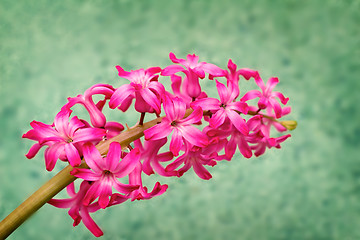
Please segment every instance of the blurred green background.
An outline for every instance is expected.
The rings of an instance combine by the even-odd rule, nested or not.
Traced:
[[[180,179],[157,178],[160,182],[170,184],[167,193],[150,201],[130,202],[93,215],[105,233],[103,239],[220,239],[285,239],[340,239],[345,240],[360,239],[360,168],[358,152],[360,140],[359,78],[360,74],[360,1],[302,1],[290,0],[264,1],[215,0],[171,1],[167,0],[155,1],[13,1],[1,0],[0,8],[0,219],[4,217],[65,165],[59,164],[51,174],[45,170],[42,150],[36,158],[28,161],[24,156],[33,142],[21,139],[22,134],[30,129],[29,122],[35,119],[49,124],[68,97],[82,93],[94,83],[109,83],[116,87],[126,82],[117,77],[116,65],[122,65],[126,70],[152,66],[164,67],[171,63],[167,56],[171,50],[182,59],[189,53],[200,55],[200,60],[214,63],[225,68],[229,57],[240,67],[258,69],[265,80],[273,75],[279,77],[281,83],[276,87],[290,98],[289,104],[293,110],[290,118],[298,120],[299,125],[281,150],[273,149],[262,157],[248,160],[238,155],[230,162],[222,162],[211,170],[214,178],[205,182],[190,172]],[[88,239],[93,237],[82,224],[74,228],[66,210],[45,206],[8,239]],[[124,122],[135,123],[137,116],[128,116],[112,111],[114,118]]]

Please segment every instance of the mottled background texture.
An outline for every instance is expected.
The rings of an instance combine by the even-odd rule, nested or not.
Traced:
[[[341,0],[309,0],[301,1],[293,0],[255,1],[251,0],[135,1],[126,0],[118,1],[22,1],[0,0],[0,219],[4,217],[34,191],[65,165],[59,164],[51,174],[44,169],[43,151],[30,161],[24,155],[33,143],[20,137],[30,129],[29,122],[35,119],[49,124],[69,96],[76,96],[95,83],[109,83],[116,87],[126,82],[118,77],[114,65],[122,65],[126,70],[157,65],[163,67],[171,63],[167,56],[171,50],[181,59],[189,53],[196,53],[201,59],[225,67],[230,57],[241,67],[258,69],[265,80],[273,75],[279,77],[281,83],[276,87],[290,98],[289,104],[293,110],[291,117],[300,123],[281,150],[272,149],[264,156],[247,160],[238,155],[230,162],[222,162],[211,170],[214,178],[205,182],[190,172],[180,179],[167,179],[159,177],[160,182],[170,184],[167,193],[150,201],[130,202],[93,215],[105,233],[103,239],[185,239],[208,240],[238,239],[255,240],[279,239],[350,240],[360,239],[360,166],[359,162],[360,124],[359,92],[360,60],[360,1]],[[82,224],[74,228],[67,211],[46,205],[14,233],[8,239],[88,239],[93,237]],[[134,124],[138,116],[125,116],[118,112],[113,112],[113,119]],[[214,91],[214,85],[209,85],[208,91]]]

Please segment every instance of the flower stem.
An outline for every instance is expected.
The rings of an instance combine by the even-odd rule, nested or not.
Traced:
[[[0,223],[0,239],[4,239],[10,235],[14,231],[27,219],[58,193],[77,178],[70,174],[73,167],[68,165],[35,192],[4,219]],[[160,122],[163,117],[159,117],[151,121],[147,122],[142,125],[137,125],[129,129],[110,139],[100,142],[96,147],[102,155],[107,154],[111,142],[119,142],[124,150],[130,143],[144,135],[144,131]],[[78,167],[85,168],[89,168],[84,160],[83,163]],[[192,113],[192,109],[187,109],[185,116],[186,117]]]

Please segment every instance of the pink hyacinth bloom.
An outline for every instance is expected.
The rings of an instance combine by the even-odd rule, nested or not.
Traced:
[[[173,159],[173,155],[171,151],[160,153],[158,153],[161,147],[164,146],[168,139],[164,138],[163,139],[148,141],[144,140],[144,144],[142,144],[140,139],[134,140],[134,146],[140,149],[141,155],[141,160],[143,161],[142,170],[145,174],[150,175],[155,173],[155,172],[162,176],[166,176],[167,177],[172,176],[176,176],[176,173],[166,172],[164,167],[161,164],[161,162],[167,162]]]
[[[140,186],[136,185],[132,185],[119,182],[118,178],[123,178],[133,171],[139,161],[140,155],[139,149],[135,148],[129,153],[119,162],[122,154],[120,143],[112,142],[110,145],[108,154],[104,159],[97,149],[91,144],[84,144],[84,157],[86,162],[91,169],[74,168],[71,172],[71,174],[85,180],[94,182],[84,197],[83,202],[87,206],[99,196],[99,204],[101,208],[106,208],[110,200],[109,198],[112,194],[112,189],[113,187],[118,191],[125,194],[129,194]]]
[[[81,160],[78,148],[81,145],[86,142],[97,142],[102,140],[105,135],[105,130],[97,128],[87,128],[84,123],[75,116],[69,122],[69,118],[72,112],[70,109],[64,108],[56,115],[53,125],[48,125],[40,122],[34,121],[29,124],[34,128],[23,135],[23,138],[27,138],[39,141],[30,150],[26,156],[30,158],[34,157],[39,149],[43,146],[49,146],[45,151],[45,157],[46,169],[49,171],[53,170],[57,160],[59,158],[68,160],[71,166],[77,166],[81,164]]]
[[[170,151],[176,156],[178,155],[180,150],[184,143],[184,139],[192,144],[200,147],[204,147],[208,144],[208,140],[205,134],[195,127],[191,125],[197,123],[202,119],[203,113],[200,107],[196,108],[187,118],[183,119],[185,114],[186,109],[186,105],[181,99],[176,97],[172,99],[167,94],[164,98],[164,104],[163,104],[166,115],[160,123],[144,131],[145,139],[148,140],[156,140],[160,139],[165,138],[172,133],[170,145]]]
[[[249,131],[245,121],[240,115],[239,113],[247,114],[248,110],[248,105],[243,102],[234,102],[234,95],[225,86],[225,85],[217,81],[216,80],[216,84],[220,100],[213,98],[209,98],[199,99],[193,102],[191,105],[193,108],[200,107],[204,110],[210,110],[214,113],[210,119],[209,123],[212,128],[217,128],[223,124],[228,118],[231,122],[242,134],[247,135]]]
[[[255,150],[254,154],[255,156],[259,156],[261,155],[265,152],[266,148],[270,148],[274,147],[277,148],[281,148],[280,143],[281,143],[291,136],[291,134],[284,135],[276,138],[270,137],[270,129],[272,125],[272,121],[269,121],[261,115],[257,115],[249,119],[248,122],[249,127],[254,133],[252,136],[247,139],[249,143],[255,144],[251,146],[251,150]]]
[[[216,65],[204,62],[199,62],[199,57],[194,54],[192,56],[191,54],[187,55],[187,59],[179,59],[171,52],[169,55],[171,62],[183,65],[183,67],[178,65],[171,65],[162,70],[161,75],[164,76],[170,76],[178,72],[183,72],[186,76],[183,83],[182,87],[188,95],[192,98],[197,98],[201,93],[201,87],[199,82],[199,78],[203,79],[205,76],[205,72],[217,77],[224,76],[226,75],[226,71],[216,66]]]
[[[270,107],[274,110],[276,118],[280,118],[282,114],[282,109],[276,98],[280,99],[281,103],[285,105],[288,102],[289,98],[285,98],[282,93],[278,92],[272,92],[273,88],[277,85],[279,81],[278,78],[273,77],[269,79],[266,85],[264,83],[262,79],[260,78],[255,78],[255,81],[257,85],[261,88],[262,92],[261,92],[257,90],[252,90],[246,93],[241,99],[241,101],[247,101],[259,97],[258,106],[261,109],[267,109],[265,108]]]
[[[150,199],[156,196],[158,196],[162,194],[167,190],[168,186],[167,184],[162,185],[158,182],[156,182],[154,187],[152,191],[150,192],[149,193],[147,187],[143,186],[141,175],[142,173],[142,164],[139,162],[135,168],[129,175],[129,184],[135,185],[139,185],[140,187],[129,194],[129,198],[130,197],[132,201],[137,200],[141,200]]]
[[[149,68],[145,70],[144,69],[140,69],[128,72],[123,70],[120,66],[116,66],[119,73],[119,76],[128,79],[132,83],[123,85],[117,89],[112,96],[109,103],[110,108],[114,109],[119,106],[122,111],[126,111],[129,107],[131,103],[134,98],[136,99],[135,103],[135,107],[136,111],[141,112],[153,112],[155,111],[158,115],[161,111],[161,97],[165,90],[164,86],[157,81],[159,75],[154,75],[161,71],[161,68],[157,67]]]
[[[73,226],[77,226],[82,220],[84,224],[88,229],[94,236],[99,237],[103,235],[103,232],[90,216],[89,213],[94,212],[101,208],[97,202],[90,205],[86,207],[82,202],[83,198],[91,186],[90,182],[83,181],[77,194],[75,191],[74,183],[69,184],[67,187],[67,192],[71,198],[65,199],[51,199],[48,203],[56,207],[61,208],[71,208],[68,212],[71,217],[74,221]]]
[[[91,122],[94,127],[99,127],[99,128],[103,127],[106,123],[106,118],[105,116],[102,112],[103,105],[105,104],[106,100],[110,99],[110,98],[115,90],[111,85],[105,84],[96,84],[90,88],[85,91],[84,95],[80,95],[76,96],[78,97],[68,98],[69,103],[65,107],[70,108],[76,104],[80,104],[84,106],[89,113]],[[98,94],[104,95],[104,100],[99,101],[97,104],[94,103],[92,97]]]
[[[196,146],[191,146],[191,144],[187,143],[185,144],[190,145],[185,148],[187,149],[185,153],[179,157],[173,162],[166,167],[166,171],[168,171],[172,172],[182,164],[184,164],[184,166],[180,168],[177,172],[178,172],[178,177],[180,177],[192,167],[194,171],[200,178],[205,180],[209,180],[212,176],[209,172],[204,166],[205,165],[214,166],[217,164],[216,161],[212,160],[212,156],[206,155],[209,153],[204,149],[206,148],[200,148]]]

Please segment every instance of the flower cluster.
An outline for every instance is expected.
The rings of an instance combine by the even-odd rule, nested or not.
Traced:
[[[237,149],[246,158],[262,155],[269,148],[280,148],[280,144],[288,138],[290,134],[282,135],[278,133],[293,129],[295,122],[279,120],[290,112],[290,107],[285,106],[289,100],[282,93],[272,91],[279,80],[271,77],[265,84],[257,71],[245,68],[239,69],[230,59],[226,70],[213,64],[199,61],[199,56],[189,54],[186,59],[179,59],[171,52],[170,59],[174,64],[164,68],[156,67],[127,71],[116,65],[119,76],[131,82],[116,88],[107,84],[96,84],[77,97],[68,98],[68,103],[63,106],[51,125],[35,121],[31,122],[32,129],[22,136],[36,142],[26,155],[29,159],[34,157],[42,147],[46,148],[44,153],[46,169],[51,172],[58,160],[68,162],[73,168],[70,174],[82,180],[77,193],[73,182],[67,188],[69,199],[51,199],[48,204],[61,208],[69,208],[69,214],[74,221],[74,227],[81,222],[97,237],[103,235],[102,231],[90,216],[90,213],[131,200],[145,200],[163,194],[169,186],[157,182],[150,191],[143,183],[142,177],[156,175],[167,177],[181,177],[192,168],[196,175],[205,180],[212,178],[209,168],[215,166],[221,160],[231,161]],[[154,118],[158,118],[158,123],[143,130],[144,138],[138,138],[129,146],[122,146],[112,138],[125,132],[122,123],[107,121],[103,111],[104,106],[126,112],[135,98],[134,109],[141,114],[138,126],[143,126],[145,114],[155,114]],[[90,122],[71,115],[73,106],[81,104],[89,114]],[[254,81],[260,89],[248,91],[240,97],[239,81]],[[209,97],[201,86],[201,81],[213,81],[219,95]],[[110,141],[108,151],[100,153],[96,145]],[[171,82],[172,91],[167,91],[159,80]],[[100,95],[100,101],[94,102],[93,95]],[[274,130],[278,132],[275,137],[270,132]]]

